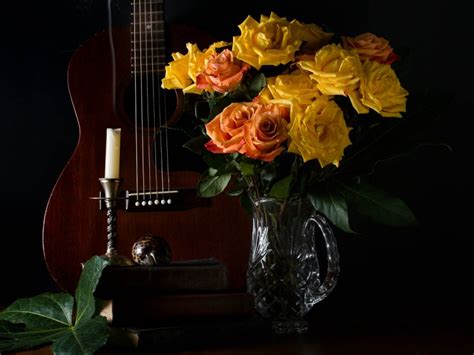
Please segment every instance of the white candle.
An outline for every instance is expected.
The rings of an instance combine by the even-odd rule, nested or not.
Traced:
[[[106,135],[106,146],[105,169],[105,178],[112,179],[119,179],[120,159],[120,149],[121,133],[121,129],[108,128]]]

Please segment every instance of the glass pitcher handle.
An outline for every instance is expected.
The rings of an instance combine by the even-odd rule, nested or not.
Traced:
[[[314,302],[316,303],[322,300],[328,296],[334,288],[336,284],[340,269],[339,266],[339,255],[336,240],[332,228],[325,217],[319,213],[315,213],[307,222],[314,222],[318,226],[325,241],[327,252],[327,273],[324,281],[315,294],[315,298]]]

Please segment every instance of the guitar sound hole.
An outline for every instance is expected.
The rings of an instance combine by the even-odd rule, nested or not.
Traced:
[[[156,75],[149,74],[147,75],[142,75],[132,79],[126,89],[124,95],[124,108],[128,119],[131,126],[135,126],[136,121],[138,127],[151,128],[155,127],[158,128],[174,116],[177,108],[177,95],[175,91],[165,90],[161,88],[161,79]],[[135,121],[135,116],[138,119]]]
[[[153,160],[157,169],[162,170],[179,171],[188,171],[203,172],[206,166],[200,157],[182,146],[190,137],[183,132],[192,130],[193,118],[186,114],[180,115],[177,108],[177,93],[173,90],[163,90],[158,84],[162,85],[158,77],[159,76],[145,75],[136,79],[137,91],[135,96],[135,80],[132,79],[125,91],[123,106],[125,110],[127,122],[131,128],[135,126],[135,111],[137,119],[137,127],[154,130],[156,134],[150,132],[146,135],[151,139],[151,152],[154,156]],[[171,118],[176,119],[176,122],[169,122]],[[166,125],[170,126],[170,129],[166,129]]]

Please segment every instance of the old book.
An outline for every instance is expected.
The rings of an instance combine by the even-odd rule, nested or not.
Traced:
[[[228,292],[224,293],[173,294],[147,295],[149,296],[138,295],[134,296],[128,295],[116,296],[100,314],[108,318],[109,322],[116,326],[155,326],[159,324],[180,321],[223,319],[227,318],[232,319],[249,317],[254,314],[254,310],[253,297],[247,293],[233,292]]]
[[[211,344],[216,345],[225,345],[229,343],[243,345],[247,343],[252,346],[256,336],[260,339],[271,338],[271,326],[269,322],[256,315],[248,318],[232,319],[226,319],[207,321],[189,321],[173,322],[159,325],[150,328],[110,327],[111,332],[108,345],[118,347],[123,350],[125,348],[133,348],[141,351],[152,350],[156,353],[156,349],[165,350],[181,351],[203,346],[207,347]]]
[[[215,259],[201,259],[194,260],[174,262],[168,265],[162,266],[113,266],[107,267],[104,271],[96,291],[96,297],[107,299],[113,299],[116,295],[133,294],[180,293],[191,292],[195,293],[202,292],[220,292],[228,289],[228,278],[226,266],[221,262]]]

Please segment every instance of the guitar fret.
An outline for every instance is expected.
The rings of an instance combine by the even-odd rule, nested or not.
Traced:
[[[164,70],[158,69],[160,70],[139,70],[135,71],[133,70],[132,69],[131,74],[164,74],[165,72],[165,70]]]
[[[133,26],[138,25],[147,26],[145,25],[154,24],[164,24],[164,21],[161,20],[157,21],[148,21],[144,20],[146,21],[139,21],[137,24],[134,20],[132,23]]]
[[[153,28],[156,29],[156,28],[160,29],[164,29],[164,27],[165,27],[163,22],[159,23],[143,22],[132,22],[131,25],[134,29],[138,27],[143,27],[148,30]]]
[[[150,66],[152,65],[151,61],[152,57],[145,57],[143,56],[135,58],[133,55],[132,58],[131,56],[132,61],[131,65],[139,67],[140,66]],[[163,54],[164,55],[154,55],[153,58],[158,58],[159,56],[161,60],[162,59],[167,56]],[[154,65],[160,65],[164,63],[162,62],[156,62],[155,60]],[[136,66],[135,63],[134,65],[135,61],[137,61]],[[140,62],[141,60],[141,64]]]
[[[132,16],[138,15],[137,16],[143,15],[142,16],[144,15],[153,14],[163,14],[163,11],[159,10],[157,11],[147,11],[142,13],[138,12],[137,13],[133,12],[132,13],[131,12]]]
[[[152,64],[149,60],[148,63],[145,63],[143,62],[144,58],[140,59],[142,60],[142,63],[136,63],[135,65],[135,58],[132,57],[134,60],[131,64],[131,66],[135,68],[145,67],[152,67],[161,66],[165,63],[163,62],[154,62],[152,66]]]
[[[161,5],[163,4],[163,0],[153,1],[154,0],[145,1],[133,0],[131,4],[132,4],[132,7],[135,3],[135,2],[139,4],[148,4],[157,5]]]
[[[140,75],[153,74],[163,76],[165,72],[166,53],[165,50],[165,26],[163,6],[163,0],[156,1],[154,0],[134,0],[132,3],[131,42],[131,71],[132,75]]]
[[[140,48],[133,48],[130,50],[135,51],[163,51],[164,53],[165,49],[164,47],[145,47],[147,46]]]
[[[130,65],[135,68],[146,68],[151,67],[149,68],[156,67],[164,66],[165,64],[165,63],[161,61],[155,61],[152,66],[152,64],[150,60],[148,60],[148,63],[133,63],[136,61],[132,61]],[[144,61],[144,58],[142,58],[142,61]],[[132,59],[134,59],[133,57]],[[148,59],[150,59],[149,57]]]
[[[164,42],[165,42],[165,38],[146,38],[148,39],[138,40],[131,40],[131,43],[141,43],[139,42],[146,43]]]
[[[158,30],[148,31],[144,30],[146,31],[131,31],[132,34],[138,34],[143,33],[141,34],[154,33],[164,33],[164,29],[162,30]]]

